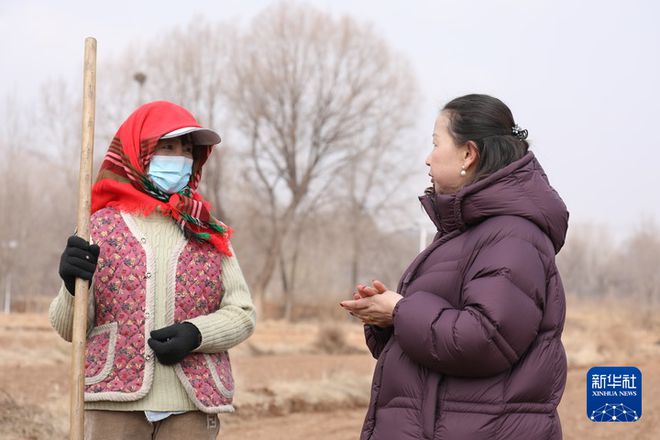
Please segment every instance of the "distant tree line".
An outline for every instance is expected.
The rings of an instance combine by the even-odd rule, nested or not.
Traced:
[[[119,124],[138,104],[159,99],[171,100],[191,110],[203,125],[217,129],[224,139],[205,167],[201,191],[213,204],[216,215],[235,228],[234,246],[257,303],[276,302],[283,317],[291,317],[294,302],[334,302],[338,296],[346,297],[356,282],[378,276],[392,284],[417,249],[413,226],[404,213],[416,202],[414,193],[405,193],[405,182],[422,165],[413,163],[410,141],[418,100],[416,80],[407,62],[367,26],[347,17],[336,17],[302,4],[280,3],[263,10],[244,30],[229,23],[211,23],[197,17],[186,28],[176,29],[147,44],[131,48],[111,61],[104,58],[101,41],[97,85],[96,157],[99,162]],[[58,289],[57,264],[60,253],[75,224],[80,126],[80,86],[53,79],[42,86],[37,105],[22,105],[6,100],[7,113],[13,117],[0,130],[1,171],[0,206],[2,229],[0,236],[0,279],[9,279],[15,299],[35,295],[53,296]]]
[[[568,292],[577,296],[594,298],[611,297],[640,305],[640,311],[653,314],[660,301],[660,230],[654,220],[648,219],[640,222],[638,226],[629,232],[623,241],[616,243],[606,228],[585,224],[570,226],[567,243],[558,257],[558,264],[564,285]]]
[[[294,305],[335,304],[338,297],[347,297],[355,283],[377,277],[392,286],[418,249],[418,202],[407,181],[423,168],[411,145],[418,101],[417,83],[408,62],[367,26],[346,17],[336,17],[302,4],[280,3],[263,10],[245,29],[226,22],[211,23],[199,18],[144,45],[131,47],[114,59],[107,59],[100,41],[95,156],[99,162],[119,124],[141,103],[165,98],[189,108],[203,124],[219,131],[224,139],[205,167],[201,191],[213,204],[216,215],[235,228],[234,246],[257,303],[275,305],[273,314],[291,319]],[[52,297],[60,286],[57,271],[58,258],[75,224],[81,104],[79,85],[56,79],[42,85],[37,103],[25,104],[6,98],[6,119],[0,128],[0,224],[0,299],[9,288],[16,302],[34,297]],[[612,243],[605,229],[584,225],[571,225],[567,243],[557,259],[567,292],[581,296],[634,298],[651,307],[658,304],[660,293],[660,232],[652,221],[640,224],[621,244]]]

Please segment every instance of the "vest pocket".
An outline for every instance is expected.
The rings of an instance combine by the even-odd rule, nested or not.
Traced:
[[[205,362],[211,373],[214,383],[219,391],[225,398],[230,399],[234,396],[234,385],[229,358],[227,352],[219,352],[221,353],[208,354],[204,354]]]
[[[94,328],[90,333],[86,341],[85,366],[85,376],[84,383],[86,386],[98,383],[104,380],[111,372],[114,361],[117,338],[117,322],[112,322]]]

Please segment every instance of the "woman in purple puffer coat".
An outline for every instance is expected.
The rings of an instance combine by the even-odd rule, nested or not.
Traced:
[[[533,154],[528,151],[527,131],[518,128],[508,107],[498,99],[484,95],[469,95],[449,101],[436,120],[433,136],[433,150],[426,159],[433,186],[419,199],[438,231],[434,241],[406,269],[395,293],[376,280],[371,286],[358,285],[353,300],[341,302],[344,308],[364,321],[367,344],[377,361],[374,375],[371,400],[362,431],[361,440],[398,440],[419,439],[442,440],[553,440],[562,438],[557,408],[565,386],[567,365],[561,338],[565,314],[565,296],[554,258],[564,244],[569,212]]]

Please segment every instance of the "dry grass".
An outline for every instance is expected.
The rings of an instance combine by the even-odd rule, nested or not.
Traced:
[[[317,338],[314,345],[323,353],[330,354],[336,354],[345,353],[348,347],[344,330],[342,327],[331,322],[327,322],[319,326]]]
[[[283,429],[288,433],[297,429],[277,420],[295,420],[309,432],[320,432],[324,422],[330,430],[335,424],[332,414],[350,414],[351,421],[339,425],[344,433],[353,431],[350,435],[325,433],[320,438],[336,439],[353,438],[357,435],[368,399],[372,373],[375,362],[365,349],[361,324],[347,320],[289,323],[282,321],[262,321],[248,343],[243,344],[230,351],[237,384],[236,413],[224,416],[226,438],[308,438],[301,432],[292,437],[282,437]],[[61,340],[50,328],[46,315],[41,314],[0,315],[0,439],[64,438],[68,422],[67,418],[70,345]],[[595,302],[570,297],[568,301],[567,319],[563,339],[567,352],[570,371],[566,394],[561,407],[566,439],[580,431],[587,435],[591,429],[579,415],[584,413],[583,391],[584,373],[589,367],[597,365],[647,365],[645,375],[654,373],[660,354],[660,314],[646,314],[647,320],[639,320],[639,310],[635,305],[609,299]],[[243,431],[253,429],[254,437],[243,437]],[[310,423],[303,421],[316,418],[318,422]],[[592,438],[611,438],[600,434]],[[643,417],[650,420],[652,414],[648,413]]]
[[[33,440],[51,438],[64,438],[64,432],[54,429],[52,422],[52,416],[50,412],[39,406],[28,404],[20,404],[10,395],[6,392],[0,390],[0,437],[4,440]]]
[[[319,324],[316,339],[313,346],[321,353],[330,355],[345,354],[352,354],[364,352],[364,348],[360,349],[350,344],[348,339],[350,332],[354,332],[354,328],[348,329],[346,325],[339,324],[335,321],[328,321]]]
[[[359,408],[367,405],[371,383],[369,376],[352,374],[347,372],[334,372],[326,377],[313,381],[280,381],[276,380],[264,387],[244,390],[236,404],[237,413],[240,417],[281,416],[293,413],[306,412],[333,411],[339,409]]]
[[[644,319],[640,319],[641,311],[638,305],[607,298],[598,301],[569,297],[563,340],[567,352],[569,368],[609,364],[639,362],[652,358],[660,357],[660,313],[656,313]]]
[[[367,353],[363,335],[362,326],[348,320],[340,321],[334,321],[324,320],[319,323],[309,321],[305,322],[291,323],[280,320],[273,320],[259,322],[256,333],[246,342],[232,351],[241,355],[264,356],[306,354],[352,354]]]

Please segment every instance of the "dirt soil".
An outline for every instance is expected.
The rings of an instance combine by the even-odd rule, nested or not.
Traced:
[[[360,326],[355,323],[344,323],[339,326],[345,337],[343,348],[338,354],[328,354],[320,350],[315,343],[320,326],[309,324],[288,324],[280,322],[262,322],[252,339],[230,353],[237,381],[236,413],[222,416],[220,439],[227,440],[285,439],[290,440],[314,439],[345,440],[358,438],[367,404],[371,375],[375,362],[363,348]],[[638,347],[617,348],[592,336],[603,331],[603,316],[591,318],[572,315],[568,318],[577,321],[565,332],[565,342],[569,352],[570,367],[567,386],[560,408],[560,412],[565,439],[648,440],[660,439],[660,337],[653,326],[635,333]],[[51,330],[45,315],[0,315],[0,439],[65,439],[68,423],[69,346]],[[593,365],[635,365],[643,372],[643,415],[638,423],[593,423],[586,418],[585,389],[586,371]]]

